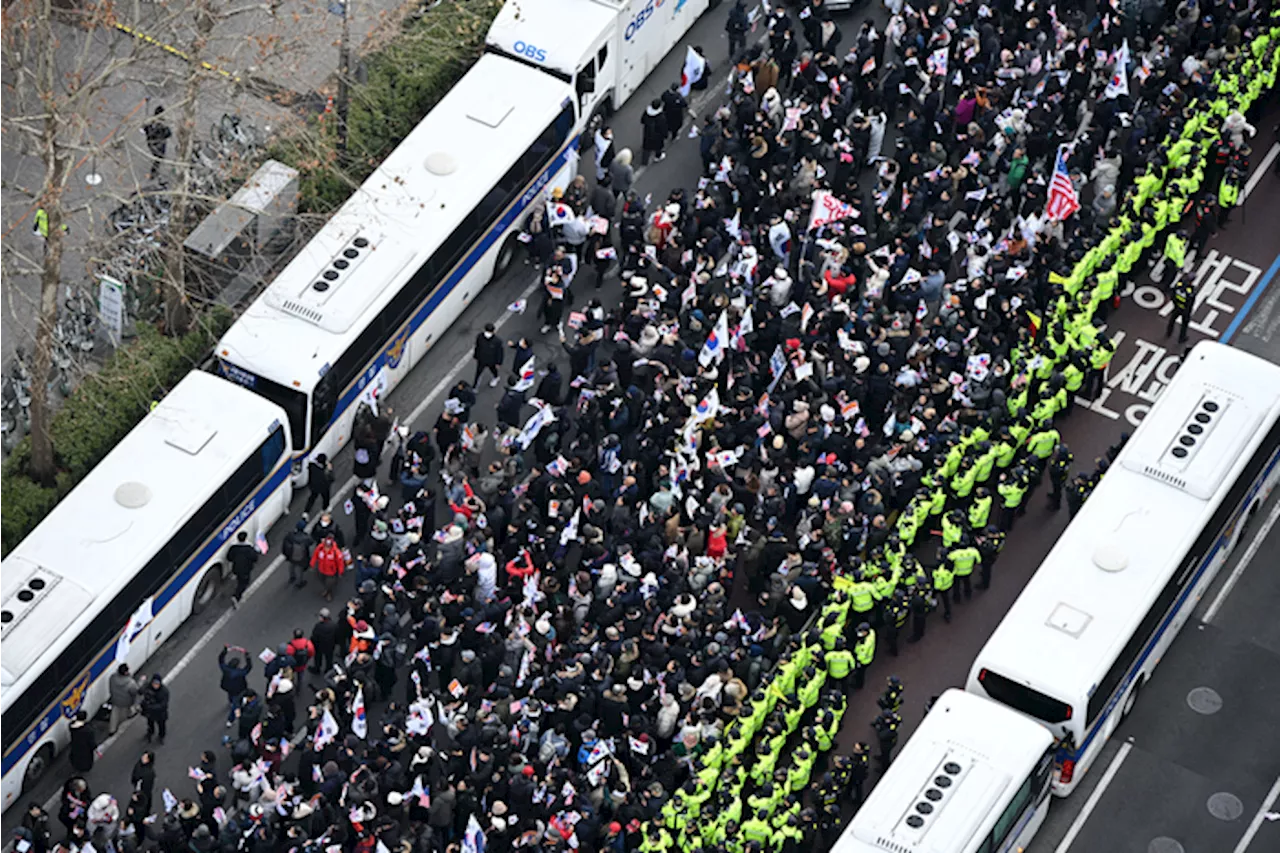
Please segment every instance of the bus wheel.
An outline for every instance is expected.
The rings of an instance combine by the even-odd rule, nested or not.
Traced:
[[[200,613],[217,597],[221,579],[221,566],[214,566],[207,570],[198,585],[192,607],[192,613]]]
[[[22,789],[23,794],[31,791],[45,773],[53,760],[54,754],[53,746],[45,743],[28,762],[23,776]]]
[[[1125,702],[1122,715],[1122,720],[1127,718],[1135,706],[1140,692],[1143,685],[1143,681],[1138,681],[1130,692]]]
[[[491,281],[496,281],[502,277],[508,270],[514,259],[518,242],[516,234],[511,234],[504,242],[495,261],[494,271],[492,276]]]

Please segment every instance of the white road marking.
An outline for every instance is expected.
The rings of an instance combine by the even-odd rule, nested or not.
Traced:
[[[1240,203],[1242,204],[1249,196],[1261,179],[1267,175],[1273,162],[1280,153],[1280,142],[1273,144],[1247,182],[1242,192]]]
[[[1279,776],[1248,827],[1244,835],[1234,849],[1233,853],[1244,853],[1259,830],[1263,820],[1267,816],[1280,794],[1280,778]]]
[[[1132,744],[1127,742],[1122,745],[1101,779],[1086,802],[1082,810],[1070,827],[1068,832],[1056,849],[1054,853],[1066,853],[1117,773],[1132,748]]]
[[[1202,623],[1212,623],[1226,599],[1251,561],[1255,557],[1267,535],[1280,517],[1280,502],[1278,502],[1256,534],[1234,569],[1206,611]]]

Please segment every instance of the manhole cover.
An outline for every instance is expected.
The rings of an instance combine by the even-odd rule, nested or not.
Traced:
[[[1207,808],[1214,817],[1224,821],[1233,821],[1241,817],[1244,811],[1243,803],[1239,798],[1232,794],[1224,792],[1219,792],[1210,796],[1207,802]]]
[[[1185,853],[1183,845],[1175,839],[1168,837],[1157,837],[1150,842],[1147,849],[1147,853]]]
[[[1223,706],[1223,700],[1219,693],[1211,688],[1202,686],[1192,689],[1187,696],[1187,703],[1196,712],[1205,715],[1216,714]]]

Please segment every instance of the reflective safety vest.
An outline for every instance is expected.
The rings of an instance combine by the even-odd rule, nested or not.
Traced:
[[[826,655],[826,661],[830,677],[837,680],[845,679],[853,669],[855,662],[854,654],[846,649],[833,651]]]
[[[1104,301],[1112,298],[1119,276],[1118,269],[1112,268],[1098,273],[1097,280],[1098,283],[1095,292],[1100,301]]]
[[[1104,370],[1109,364],[1115,352],[1113,348],[1109,345],[1096,347],[1090,354],[1090,365],[1093,370]]]
[[[1235,200],[1240,198],[1240,188],[1229,182],[1227,178],[1222,178],[1221,186],[1217,190],[1217,205],[1223,209],[1228,210],[1235,206]]]
[[[857,641],[853,650],[859,665],[866,666],[870,664],[874,656],[876,641],[876,633],[872,629],[867,635]]]
[[[968,514],[970,527],[975,530],[979,530],[987,526],[991,508],[993,503],[993,496],[988,495],[976,499],[969,509]]]
[[[966,469],[959,473],[952,479],[951,483],[952,489],[956,496],[960,498],[967,498],[972,491],[976,484],[977,472],[976,466],[971,465]]]
[[[1164,256],[1179,270],[1183,267],[1185,259],[1187,244],[1176,232],[1169,234],[1166,240],[1164,251]]]
[[[933,569],[933,581],[934,589],[939,592],[944,592],[952,588],[954,581],[954,572],[943,563]]]
[[[975,474],[977,482],[986,482],[991,476],[996,460],[996,450],[993,448],[977,459],[975,463]]]
[[[981,560],[981,555],[977,548],[972,546],[954,549],[947,555],[953,566],[955,575],[961,577],[965,577],[971,574],[975,566]]]
[[[996,466],[1002,469],[1007,468],[1012,462],[1016,455],[1016,447],[1011,441],[1000,441],[995,444],[994,448],[996,455]]]
[[[1025,487],[1016,482],[1001,483],[998,487],[998,491],[1003,500],[1003,506],[1017,508],[1021,503],[1026,491]]]
[[[1078,368],[1075,364],[1069,364],[1063,371],[1065,389],[1070,393],[1076,393],[1082,386],[1084,378],[1084,372]]]
[[[849,590],[853,610],[858,613],[866,613],[873,609],[875,603],[874,598],[874,586],[869,582],[863,581],[854,583]]]
[[[948,517],[944,516],[942,523],[942,536],[944,547],[950,547],[958,542],[963,534],[963,529]]]
[[[1028,451],[1040,459],[1047,459],[1059,442],[1060,436],[1057,430],[1050,429],[1040,431],[1030,436],[1027,446]]]
[[[769,825],[765,821],[758,818],[752,818],[741,825],[740,830],[741,834],[749,841],[754,841],[758,843],[763,847],[770,841],[772,834]]]

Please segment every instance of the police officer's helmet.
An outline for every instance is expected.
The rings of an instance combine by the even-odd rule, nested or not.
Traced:
[[[871,628],[868,622],[861,622],[857,627],[857,632],[858,636],[865,636],[870,633]]]

